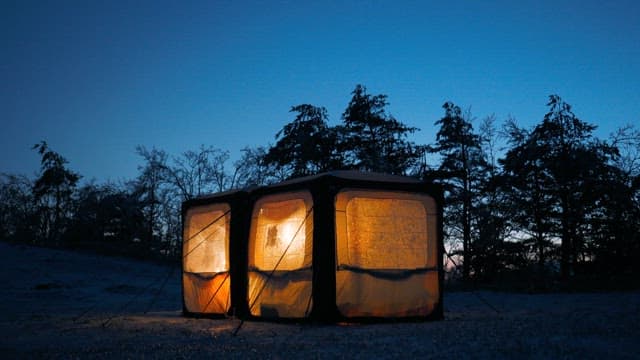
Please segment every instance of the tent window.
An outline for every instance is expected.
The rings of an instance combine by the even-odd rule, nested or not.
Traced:
[[[312,220],[310,220],[311,198],[307,192],[267,196],[258,201],[255,207],[252,222],[252,240],[249,247],[253,254],[251,265],[259,270],[294,270],[310,266],[311,262],[312,243],[311,238]]]
[[[229,226],[230,220],[229,205],[224,203],[192,208],[188,210],[185,218],[183,252],[184,270],[187,272],[198,273],[216,273],[228,271],[229,267],[228,247],[229,243]]]
[[[345,211],[341,219],[344,223],[341,229],[337,223],[339,260],[341,264],[367,269],[414,269],[426,267],[428,256],[427,213],[424,201],[419,195],[413,196],[402,193],[367,191],[353,191],[339,194],[337,211]]]
[[[311,267],[312,261],[313,226],[312,195],[307,191],[300,191],[264,196],[255,203],[252,215],[249,245],[248,298],[250,313],[255,316],[272,317],[301,318],[308,316],[311,307],[312,273]]]

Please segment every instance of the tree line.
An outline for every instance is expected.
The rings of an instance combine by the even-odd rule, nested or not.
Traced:
[[[35,180],[22,175],[2,174],[0,185],[0,238],[6,241],[90,249],[127,255],[180,258],[181,202],[208,193],[268,184],[291,178],[340,169],[352,169],[410,176],[441,184],[445,191],[445,221],[446,263],[451,275],[469,281],[492,281],[511,280],[539,288],[555,282],[588,282],[638,284],[634,276],[640,269],[636,260],[640,254],[640,132],[632,126],[622,127],[605,140],[594,135],[595,126],[579,119],[568,104],[556,95],[551,95],[541,121],[531,128],[522,127],[511,117],[499,125],[493,114],[478,122],[470,112],[451,102],[444,103],[442,118],[435,119],[436,139],[432,144],[416,144],[409,136],[420,130],[396,119],[388,110],[388,96],[369,94],[364,86],[357,84],[338,125],[330,125],[326,108],[302,103],[291,108],[292,120],[276,133],[275,144],[243,148],[239,159],[231,163],[228,151],[205,145],[173,157],[160,149],[138,146],[135,151],[142,161],[136,178],[118,183],[80,183],[81,176],[69,168],[68,161],[42,141],[33,147],[41,156],[40,170]]]

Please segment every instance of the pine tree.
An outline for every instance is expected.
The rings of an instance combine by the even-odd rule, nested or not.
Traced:
[[[41,221],[40,235],[51,245],[60,245],[63,235],[67,228],[69,220],[73,215],[71,212],[73,207],[73,195],[80,176],[66,167],[68,161],[58,153],[51,150],[46,142],[42,141],[32,147],[41,155],[41,171],[39,176],[34,183],[33,191],[34,197],[41,213],[40,217]]]
[[[465,119],[460,108],[451,102],[447,102],[443,106],[446,115],[434,124],[440,127],[434,145],[429,147],[429,151],[440,155],[441,161],[439,168],[429,176],[444,183],[446,200],[445,218],[448,225],[449,237],[458,237],[462,239],[463,277],[467,281],[470,277],[472,258],[472,221],[473,205],[478,196],[479,184],[482,179],[482,169],[487,167],[482,153],[480,137],[473,130],[469,113]]]
[[[299,177],[342,168],[342,156],[337,144],[338,135],[336,131],[328,125],[328,118],[326,108],[305,104],[291,107],[290,112],[296,113],[295,119],[283,127],[276,135],[277,143],[270,148],[264,158],[265,165],[275,165],[286,170],[288,177]]]
[[[420,147],[406,138],[419,129],[405,125],[386,112],[388,104],[386,95],[372,95],[368,94],[365,87],[358,84],[352,93],[352,98],[342,116],[343,126],[339,129],[344,134],[343,149],[346,153],[348,166],[359,170],[381,172],[393,174],[404,175],[419,162],[422,153]]]
[[[603,199],[608,192],[605,185],[613,169],[611,165],[618,152],[615,148],[597,140],[592,134],[595,126],[581,120],[571,111],[571,106],[556,95],[551,95],[548,105],[549,109],[542,122],[529,132],[520,137],[519,143],[508,152],[504,161],[505,171],[509,177],[513,192],[514,206],[522,210],[517,218],[523,229],[533,232],[537,249],[539,266],[543,266],[545,261],[544,249],[554,240],[560,240],[560,265],[562,278],[567,280],[574,275],[580,255],[584,258],[589,252],[588,248],[594,234],[594,227],[589,224],[590,220],[598,217]]]

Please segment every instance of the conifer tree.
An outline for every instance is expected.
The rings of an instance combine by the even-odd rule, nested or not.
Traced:
[[[441,158],[440,167],[428,176],[436,179],[444,184],[446,200],[445,221],[448,225],[447,229],[449,238],[460,238],[462,242],[463,272],[463,277],[466,281],[470,276],[472,257],[472,222],[473,206],[478,196],[479,185],[482,179],[481,173],[486,166],[481,147],[481,138],[474,132],[469,113],[465,118],[460,108],[451,102],[447,102],[443,105],[445,116],[434,124],[439,127],[435,144],[429,148],[429,152],[438,154]]]

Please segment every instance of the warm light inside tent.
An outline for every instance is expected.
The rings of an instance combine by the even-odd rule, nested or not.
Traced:
[[[336,284],[336,301],[339,311],[346,316],[422,316],[429,313],[438,299],[438,279],[437,272],[428,270],[437,268],[437,240],[436,207],[435,201],[428,195],[399,192],[345,189],[336,196],[336,255],[337,261]]]
[[[224,314],[229,310],[230,304],[229,251],[230,207],[226,202],[204,206],[192,207],[186,212],[184,220],[183,249],[183,289],[185,305],[188,311],[195,313],[205,313]]]
[[[402,269],[426,267],[427,258],[427,232],[426,209],[420,201],[412,199],[362,197],[358,196],[348,200],[346,208],[346,235],[348,263],[360,267],[374,269]]]
[[[441,189],[437,186],[413,179],[390,175],[352,171],[335,171],[267,186],[204,196],[183,202],[183,267],[182,278],[183,310],[186,315],[216,317],[234,315],[242,319],[309,319],[331,321],[399,318],[436,319],[442,317],[442,246]]]
[[[313,227],[312,198],[310,192],[302,191],[264,196],[255,203],[252,215],[249,242],[249,259],[248,284],[249,306],[252,315],[268,317],[306,317],[311,305],[311,277]]]
[[[299,197],[284,199],[280,196],[272,196],[264,198],[256,204],[257,212],[253,218],[252,224],[255,228],[252,244],[250,248],[253,254],[252,259],[252,265],[261,270],[294,270],[310,265],[310,244],[307,240],[308,211],[310,199],[305,199],[301,193]]]
[[[184,259],[184,268],[186,272],[203,273],[215,273],[229,270],[228,244],[229,240],[229,207],[226,203],[193,208],[188,211],[185,218],[183,251]]]

